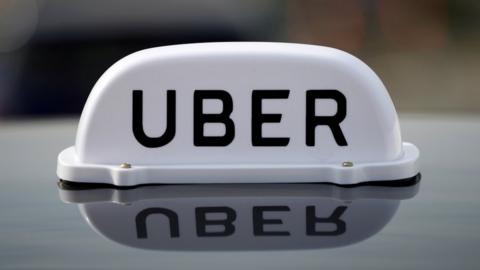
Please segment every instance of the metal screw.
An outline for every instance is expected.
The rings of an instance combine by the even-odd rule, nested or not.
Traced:
[[[353,162],[349,161],[345,161],[342,163],[342,167],[353,167],[354,166]]]
[[[120,168],[127,169],[131,168],[131,164],[127,163],[122,163],[121,165],[120,163]]]

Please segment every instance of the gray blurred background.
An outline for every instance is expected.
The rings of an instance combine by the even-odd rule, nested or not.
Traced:
[[[172,44],[218,41],[269,41],[305,43],[331,46],[354,54],[373,68],[384,82],[400,112],[480,113],[480,2],[463,0],[381,0],[265,1],[244,0],[240,1],[210,0],[205,1],[103,0],[64,1],[60,0],[0,0],[0,117],[5,119],[73,115],[79,115],[92,86],[105,70],[117,60],[135,51],[146,48]]]

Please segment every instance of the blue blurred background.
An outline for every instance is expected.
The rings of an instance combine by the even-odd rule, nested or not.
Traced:
[[[121,58],[135,51],[146,48],[172,44],[218,41],[269,41],[305,43],[331,46],[354,54],[373,68],[383,80],[399,112],[443,112],[480,113],[480,2],[464,0],[457,1],[447,0],[381,0],[262,1],[247,0],[239,1],[209,0],[205,1],[103,0],[64,1],[60,0],[0,0],[0,117],[8,119],[54,116],[79,115],[86,99],[95,82],[108,67]]]

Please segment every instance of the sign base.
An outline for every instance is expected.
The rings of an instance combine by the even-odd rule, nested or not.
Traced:
[[[74,182],[111,184],[117,186],[132,186],[144,184],[184,184],[207,183],[331,183],[343,185],[350,185],[364,182],[385,181],[405,179],[413,177],[419,173],[418,162],[419,151],[415,145],[403,142],[403,154],[399,159],[385,162],[357,163],[345,162],[338,164],[227,164],[209,164],[156,165],[116,164],[88,164],[79,161],[73,146],[62,151],[58,157],[57,175],[60,179]]]

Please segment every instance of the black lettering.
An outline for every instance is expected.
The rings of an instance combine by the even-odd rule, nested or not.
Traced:
[[[346,118],[346,98],[339,90],[308,90],[306,94],[306,146],[315,146],[315,128],[319,125],[325,125],[329,127],[338,146],[346,146],[348,145],[344,135],[340,127],[340,123]],[[333,99],[337,104],[337,111],[335,115],[331,116],[315,116],[315,99]]]
[[[252,126],[252,146],[287,146],[289,142],[290,138],[286,137],[266,138],[262,136],[262,124],[266,122],[273,123],[280,123],[282,116],[281,114],[262,114],[262,99],[284,99],[288,98],[289,94],[289,90],[253,90],[252,95],[252,120],[251,118]]]
[[[266,224],[283,224],[283,221],[280,219],[266,219],[263,217],[263,213],[268,211],[272,212],[285,211],[290,211],[290,208],[287,206],[257,206],[253,208],[253,218],[254,236],[288,236],[291,234],[287,231],[265,231],[264,226]]]
[[[167,108],[166,106],[167,116],[166,129],[163,135],[159,137],[153,138],[146,135],[143,126],[143,90],[133,90],[132,95],[132,125],[133,133],[137,141],[146,147],[153,148],[159,147],[163,146],[167,144],[174,138],[176,130],[176,125],[175,121],[176,115],[176,95],[175,90],[167,90]]]
[[[146,221],[147,217],[153,214],[162,214],[168,218],[170,227],[170,236],[173,238],[179,237],[179,230],[178,217],[176,213],[168,209],[164,208],[148,208],[143,210],[137,214],[135,221],[136,222],[137,238],[141,239],[142,238],[147,238],[147,226]]]
[[[306,235],[325,236],[336,236],[345,233],[346,229],[346,223],[342,220],[340,218],[347,208],[346,206],[341,206],[337,207],[329,217],[325,218],[316,217],[315,212],[315,206],[306,206]],[[336,225],[336,229],[333,231],[316,231],[316,223],[331,223]]]
[[[235,128],[234,123],[230,116],[233,110],[233,100],[229,93],[223,90],[195,90],[194,95],[194,146],[227,146],[233,141],[235,133]],[[223,105],[223,111],[219,114],[203,114],[203,99],[217,99],[222,101]],[[204,124],[208,122],[223,123],[226,131],[223,136],[204,136]]]
[[[225,236],[228,236],[233,234],[235,230],[235,226],[233,224],[236,218],[236,212],[232,208],[226,207],[199,207],[195,209],[197,235],[200,237]],[[226,213],[226,218],[221,220],[218,219],[214,220],[207,220],[206,215],[209,213]],[[210,225],[220,225],[224,227],[224,231],[207,232],[206,227]]]

